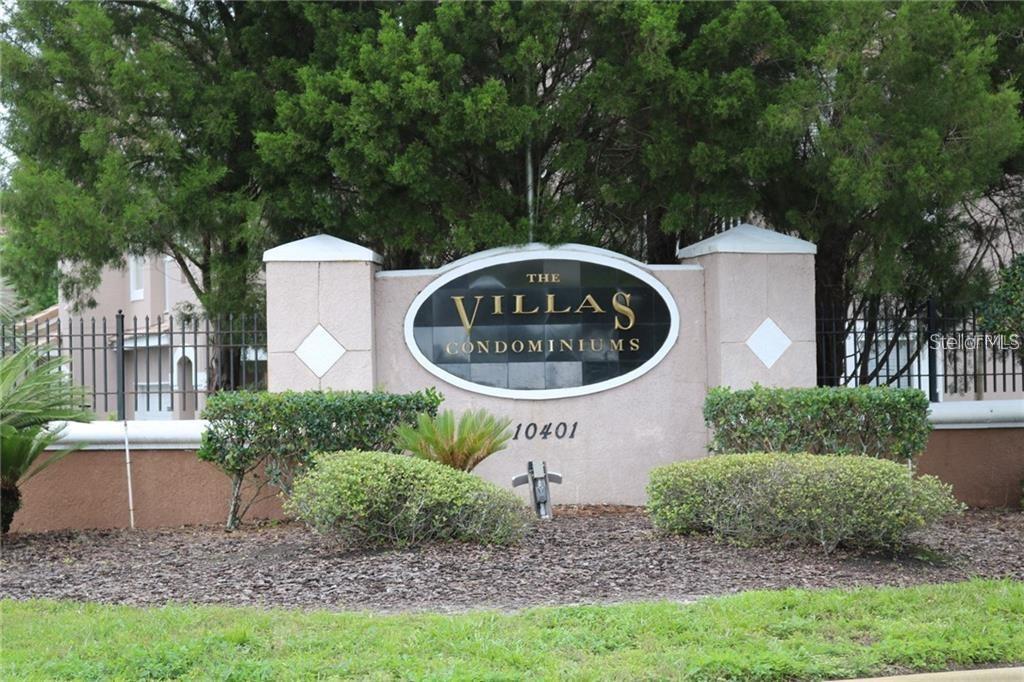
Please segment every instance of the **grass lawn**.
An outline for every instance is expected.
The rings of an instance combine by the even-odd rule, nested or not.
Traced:
[[[47,601],[1,601],[2,679],[119,678],[283,679],[339,677],[465,679],[721,679],[766,680],[836,678],[910,670],[932,670],[1024,662],[1024,582],[974,581],[965,583],[909,588],[753,592],[686,605],[666,603],[540,608],[512,614],[481,612],[458,615],[385,615],[195,606],[141,608]]]

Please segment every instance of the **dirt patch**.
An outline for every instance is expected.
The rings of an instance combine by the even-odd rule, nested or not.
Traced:
[[[660,599],[689,600],[700,596],[789,587],[843,587],[865,585],[906,585],[963,580],[973,576],[1024,579],[1024,513],[978,511],[939,526],[920,537],[923,547],[898,558],[837,553],[827,557],[812,549],[736,548],[704,538],[663,537],[654,531],[646,515],[636,509],[560,509],[553,521],[539,524],[520,545],[509,548],[446,544],[399,551],[346,552],[298,524],[251,526],[231,534],[211,526],[139,531],[75,531],[14,535],[5,543],[0,564],[0,597],[69,599],[129,604],[193,603],[328,608],[385,611],[459,611],[481,607],[513,609],[542,604],[599,603]]]

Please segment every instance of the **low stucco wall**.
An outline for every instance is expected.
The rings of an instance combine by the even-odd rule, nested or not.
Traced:
[[[22,485],[22,507],[14,516],[12,532],[31,532],[62,529],[129,528],[128,491],[124,452],[116,450],[90,450],[72,453]],[[198,460],[194,450],[140,450],[131,452],[133,498],[136,528],[144,528],[223,523],[226,517],[230,490],[229,478],[209,463]],[[283,518],[279,501],[273,498],[255,504],[246,516],[247,520],[261,518]]]
[[[953,486],[954,494],[969,506],[985,508],[1021,507],[1022,485],[1024,478],[1024,428],[964,428],[935,430],[931,433],[926,451],[918,461],[918,472],[934,475]]]

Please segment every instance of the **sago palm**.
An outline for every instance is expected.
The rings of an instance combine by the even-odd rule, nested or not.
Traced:
[[[84,391],[79,387],[73,386],[63,369],[66,359],[59,357],[49,357],[50,347],[25,346],[14,353],[0,359],[0,425],[19,429],[43,426],[54,421],[87,421],[90,417],[86,404]]]
[[[14,353],[0,359],[0,513],[0,529],[4,534],[8,531],[14,515],[22,503],[18,485],[64,456],[68,451],[55,452],[44,462],[34,466],[42,453],[60,438],[63,427],[60,422],[75,421],[87,421],[92,417],[85,406],[85,394],[81,388],[73,386],[62,368],[64,360],[58,357],[47,357],[50,348],[26,346]]]
[[[60,432],[38,427],[19,430],[9,426],[2,426],[0,430],[0,520],[2,533],[7,534],[14,515],[21,505],[21,494],[19,485],[59,459],[65,452],[56,452],[33,468],[33,465],[42,453],[60,437]]]
[[[510,419],[497,417],[482,410],[464,412],[457,421],[452,411],[445,410],[433,418],[425,414],[419,415],[417,426],[403,425],[397,428],[396,439],[398,446],[419,457],[437,462],[464,471],[470,471],[486,458],[505,447],[511,435],[509,431]]]

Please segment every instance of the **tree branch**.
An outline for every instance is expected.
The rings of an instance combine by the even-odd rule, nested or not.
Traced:
[[[172,257],[178,265],[186,279],[190,287],[196,295],[199,300],[202,300],[202,296],[206,293],[197,282],[189,267],[187,262],[184,257],[174,245],[168,241],[166,244]]]

